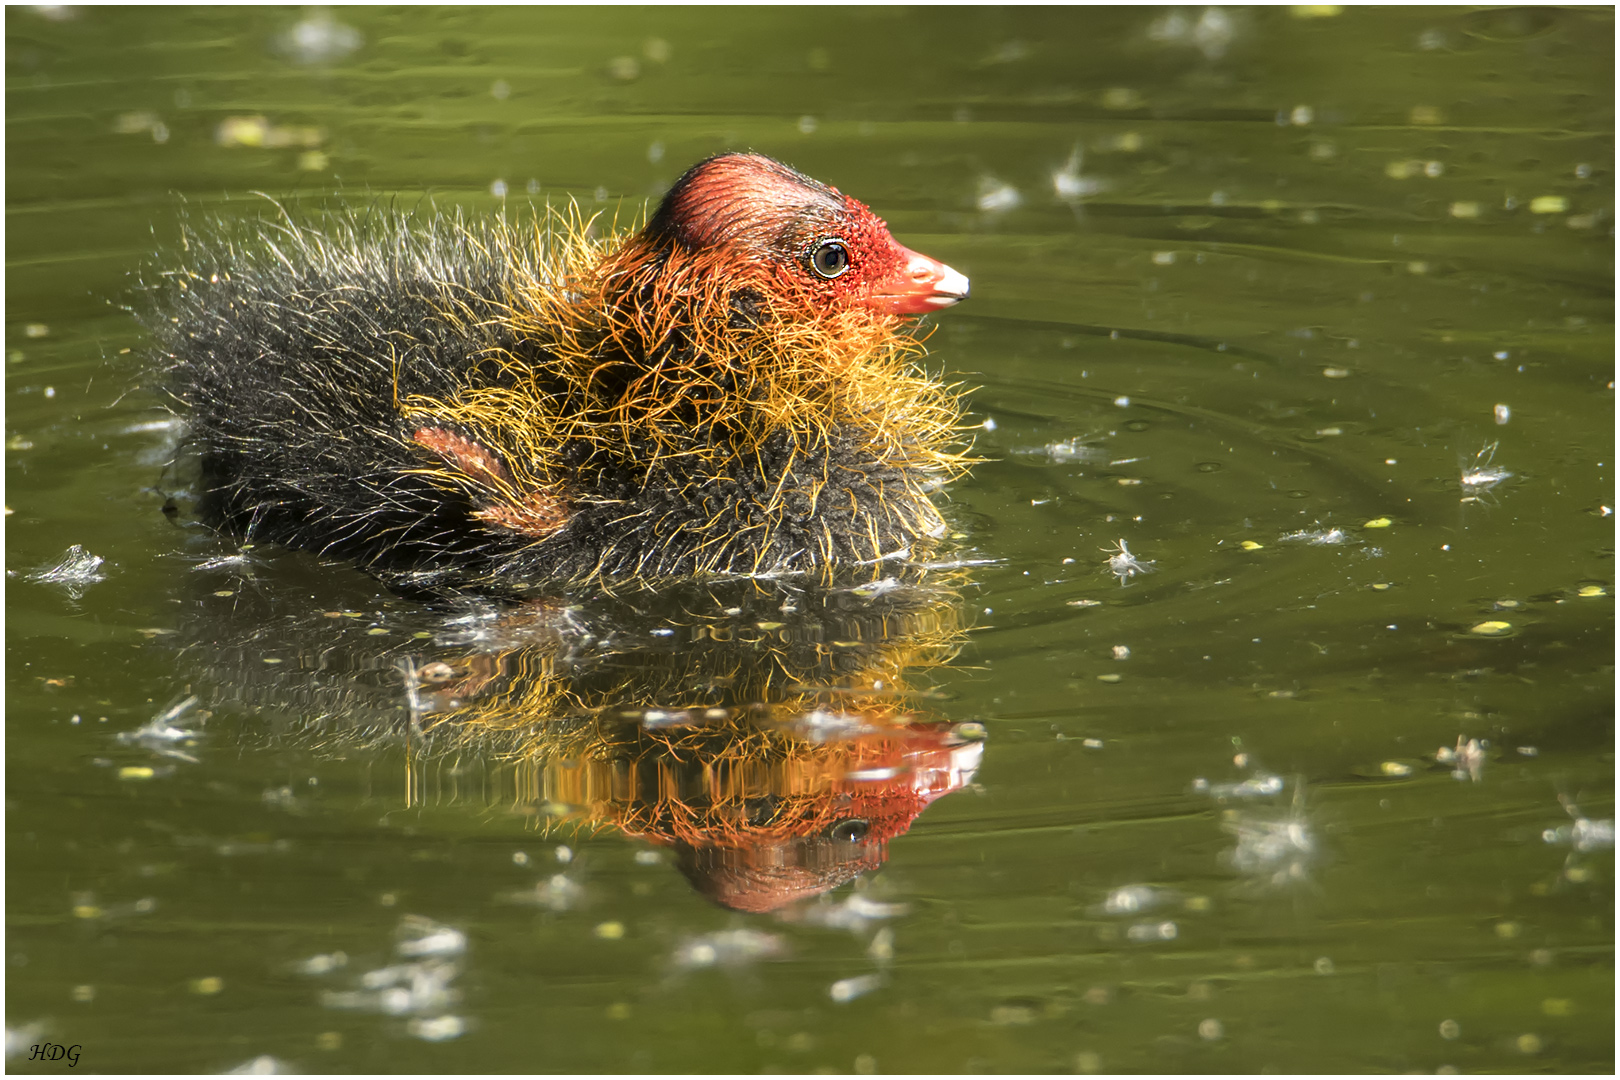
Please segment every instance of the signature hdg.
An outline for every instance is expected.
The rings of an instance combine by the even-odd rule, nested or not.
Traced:
[[[58,1061],[66,1058],[70,1067],[76,1067],[79,1061],[82,1044],[65,1045],[50,1042],[33,1045],[28,1060],[35,1060]]]

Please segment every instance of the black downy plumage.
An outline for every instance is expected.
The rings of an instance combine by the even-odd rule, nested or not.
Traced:
[[[508,592],[580,584],[646,583],[705,575],[825,573],[911,552],[944,530],[928,496],[962,467],[956,394],[916,366],[922,352],[900,316],[944,306],[966,294],[965,278],[896,244],[866,207],[761,156],[729,154],[697,165],[679,180],[646,230],[596,241],[576,218],[471,221],[456,213],[343,210],[302,222],[287,215],[188,235],[183,268],[161,276],[151,324],[159,387],[186,422],[185,450],[199,467],[199,515],[226,534],[350,559],[398,588]],[[776,214],[733,215],[703,229],[671,228],[688,205],[707,207],[733,189],[753,206],[777,201]],[[829,242],[844,247],[842,270],[827,278]]]

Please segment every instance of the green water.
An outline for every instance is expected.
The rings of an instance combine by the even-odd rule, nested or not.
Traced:
[[[301,1071],[1613,1071],[1613,11],[994,10],[339,10],[299,53],[295,10],[80,10],[59,18],[11,7],[7,31],[7,1066],[61,1072],[28,1056],[44,1041],[77,1046],[89,1071],[218,1071],[267,1057]],[[121,305],[184,218],[261,213],[260,198],[396,195],[488,212],[532,197],[631,214],[699,157],[738,147],[769,152],[871,204],[903,242],[968,274],[972,300],[936,318],[931,361],[970,386],[981,464],[952,490],[947,513],[970,568],[906,612],[903,597],[814,598],[814,626],[709,596],[628,610],[595,601],[497,647],[456,636],[458,615],[391,595],[348,568],[269,549],[209,567],[235,548],[164,517],[162,416],[134,385],[144,337]],[[852,663],[898,670],[915,738],[955,730],[983,757],[888,846],[886,863],[786,916],[730,912],[698,895],[666,847],[625,837],[606,810],[576,832],[559,783],[574,750],[529,734],[412,743],[409,665],[502,663],[503,692],[626,682],[624,704],[645,710],[746,656],[725,620],[852,643]],[[30,581],[74,544],[105,560],[94,582]],[[172,723],[195,738],[119,740],[191,695]],[[1151,571],[1116,580],[1106,562],[1121,540]]]

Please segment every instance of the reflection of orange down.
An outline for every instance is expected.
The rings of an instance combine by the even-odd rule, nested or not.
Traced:
[[[833,888],[885,860],[887,840],[904,832],[930,801],[970,782],[981,756],[982,726],[944,723],[920,708],[927,694],[911,688],[910,675],[950,663],[963,637],[955,575],[913,568],[903,575],[834,589],[790,589],[756,581],[684,598],[663,623],[664,642],[627,639],[610,652],[577,654],[556,606],[532,605],[505,613],[493,625],[512,638],[508,647],[441,659],[410,671],[414,727],[435,744],[492,750],[512,763],[518,807],[557,823],[591,830],[606,827],[675,850],[678,863],[701,892],[727,907],[759,911]]]
[[[947,722],[929,708],[936,696],[915,678],[947,667],[965,638],[958,571],[903,564],[884,577],[831,587],[798,580],[710,582],[626,598],[597,597],[579,606],[560,599],[455,611],[435,630],[380,634],[346,611],[316,611],[285,621],[233,594],[228,608],[201,597],[199,623],[187,635],[189,659],[202,666],[198,682],[250,712],[272,738],[362,758],[403,748],[406,806],[492,799],[563,828],[613,829],[672,851],[702,893],[734,909],[766,910],[833,887],[884,861],[886,841],[902,833],[931,800],[970,783],[982,753],[980,724]],[[266,654],[293,661],[266,666]]]
[[[686,730],[673,746],[667,732],[638,731],[635,747],[620,744],[611,758],[552,757],[518,772],[519,800],[545,806],[569,820],[615,827],[627,834],[675,849],[680,867],[703,894],[731,909],[769,911],[799,898],[824,892],[885,861],[887,840],[902,833],[932,800],[970,783],[983,753],[975,726],[888,720],[880,725],[865,724],[849,737],[815,741],[791,732],[757,727],[745,720],[730,721],[699,733]]]

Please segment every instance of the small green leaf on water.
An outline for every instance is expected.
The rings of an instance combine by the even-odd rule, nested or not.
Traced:
[[[1244,540],[1241,545],[1244,551],[1252,551],[1261,549],[1264,545],[1258,542],[1250,540]]]
[[[1512,625],[1506,621],[1490,620],[1478,624],[1470,628],[1470,633],[1481,636],[1501,636],[1511,631]]]
[[[143,780],[152,778],[155,774],[154,768],[143,766],[127,766],[119,769],[118,776],[120,780]]]
[[[1581,597],[1591,597],[1606,595],[1606,589],[1600,585],[1586,585],[1579,588],[1578,595]]]
[[[1121,681],[1122,675],[1115,673],[1097,675],[1097,680],[1109,683],[1116,683]]]
[[[1365,522],[1364,528],[1386,528],[1392,526],[1392,519],[1385,516],[1381,516]]]

